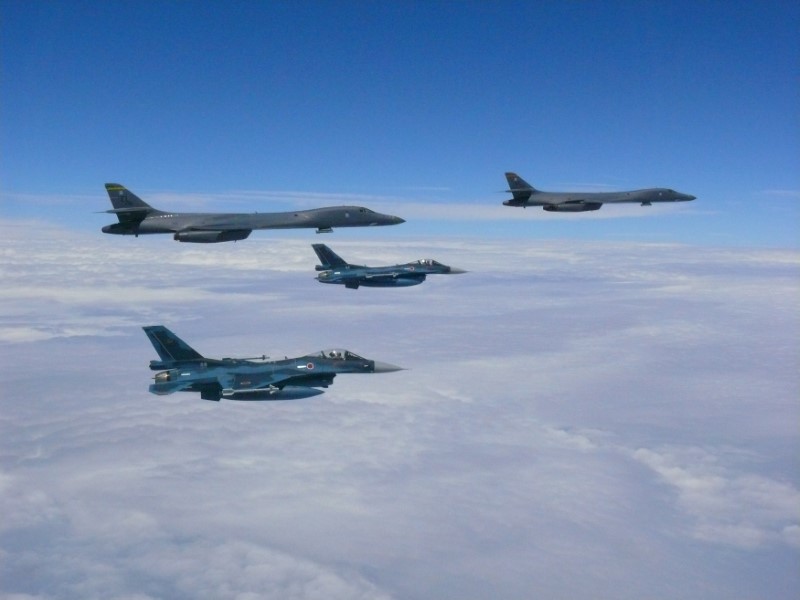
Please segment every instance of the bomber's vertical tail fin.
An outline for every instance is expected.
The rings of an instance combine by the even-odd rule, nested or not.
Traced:
[[[161,325],[154,326],[145,326],[143,329],[162,361],[166,364],[178,363],[183,361],[202,360],[204,357],[196,351],[166,327]]]
[[[513,200],[508,201],[508,204],[521,204],[527,201],[536,190],[536,189],[514,172],[506,172],[505,174],[509,187],[508,191],[512,193]]]
[[[117,215],[120,223],[132,223],[139,222],[143,219],[150,213],[155,213],[159,212],[122,185],[115,183],[106,183],[105,187],[109,196],[113,209],[108,211]]]
[[[326,270],[334,268],[348,266],[348,263],[334,252],[327,246],[324,244],[311,244],[320,261],[323,270]]]

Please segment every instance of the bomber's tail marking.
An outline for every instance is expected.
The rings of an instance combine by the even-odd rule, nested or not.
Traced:
[[[113,209],[105,212],[113,213],[117,215],[119,222],[127,224],[139,222],[145,218],[149,213],[155,213],[159,212],[122,185],[115,183],[106,183],[105,187],[109,196]]]
[[[505,174],[509,187],[508,191],[512,193],[513,197],[513,202],[518,203],[523,203],[529,199],[532,194],[536,191],[535,188],[528,183],[518,175],[512,172],[506,172]]]

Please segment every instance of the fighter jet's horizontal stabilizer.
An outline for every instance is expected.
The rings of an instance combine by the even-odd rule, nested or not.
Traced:
[[[249,401],[290,400],[310,397],[323,393],[320,389],[332,385],[336,374],[353,373],[382,373],[402,370],[397,366],[364,358],[344,349],[334,349],[295,358],[271,361],[264,357],[260,359],[240,359],[234,358],[212,359],[204,357],[163,325],[143,327],[161,361],[151,361],[150,368],[159,371],[154,377],[154,383],[148,387],[152,394],[165,395],[180,391],[200,393],[202,399],[216,401],[223,399]]]
[[[320,272],[316,279],[323,283],[342,284],[351,289],[356,289],[360,286],[371,287],[406,287],[420,284],[426,280],[427,275],[438,274],[458,274],[466,271],[442,264],[432,259],[421,259],[414,262],[392,266],[378,267],[371,267],[349,264],[324,244],[313,244],[312,247],[316,253],[321,263],[314,268]]]
[[[106,211],[117,216],[118,222],[101,228],[104,233],[123,235],[172,234],[176,241],[192,243],[215,243],[242,240],[246,239],[254,229],[266,229],[315,228],[319,232],[331,232],[332,228],[393,225],[403,223],[403,218],[378,213],[366,208],[357,206],[334,206],[301,211],[245,214],[239,213],[179,213],[162,211],[154,208],[120,184],[107,183],[106,187],[113,209]]]
[[[547,212],[582,212],[598,210],[605,203],[639,203],[643,206],[649,206],[655,202],[670,202],[695,200],[695,196],[684,194],[665,188],[653,188],[629,191],[596,193],[582,192],[547,192],[536,189],[514,172],[505,173],[512,199],[505,201],[503,205],[517,207],[540,206]]]

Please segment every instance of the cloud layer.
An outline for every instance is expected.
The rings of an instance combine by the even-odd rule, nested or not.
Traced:
[[[0,339],[3,387],[0,444],[0,593],[19,598],[420,598],[443,597],[790,598],[800,590],[796,564],[800,543],[797,310],[799,258],[796,252],[697,249],[671,245],[394,241],[390,247],[340,234],[325,241],[352,261],[378,265],[428,256],[471,271],[467,276],[432,278],[420,287],[396,290],[347,290],[314,282],[311,235],[276,240],[266,235],[237,244],[193,248],[164,239],[112,239],[0,222],[3,239]],[[147,395],[147,361],[155,356],[139,326],[164,322],[201,352],[214,356],[298,354],[336,345],[411,369],[386,375],[341,377],[322,397],[287,403],[206,403],[189,394],[166,397]]]

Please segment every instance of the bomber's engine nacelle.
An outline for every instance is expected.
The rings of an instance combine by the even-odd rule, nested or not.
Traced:
[[[128,235],[138,235],[139,229],[139,222],[119,222],[102,227],[102,233]]]
[[[600,209],[603,203],[572,203],[570,204],[548,205],[543,207],[543,210],[550,212],[581,212],[592,211]]]
[[[247,238],[250,234],[252,230],[226,230],[222,231],[179,231],[174,234],[175,241],[190,243],[215,243],[242,240]]]

